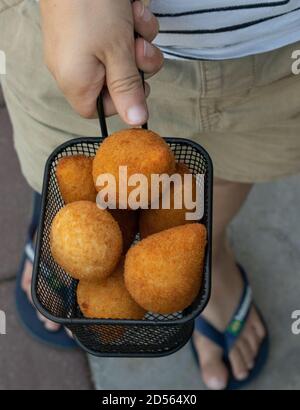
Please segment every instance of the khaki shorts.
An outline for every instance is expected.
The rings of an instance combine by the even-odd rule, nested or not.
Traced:
[[[272,52],[229,61],[166,61],[164,69],[150,81],[152,92],[149,100],[150,112],[150,127],[163,136],[183,137],[192,139],[203,145],[212,157],[216,176],[230,181],[251,182],[264,181],[300,172],[300,77],[291,73],[292,51],[300,48],[300,42]],[[99,136],[99,121],[81,119],[70,107],[43,63],[39,11],[35,0],[0,0],[0,49],[5,51],[7,58],[7,73],[2,79],[3,89],[13,124],[15,145],[25,177],[35,190],[41,191],[44,165],[47,158],[54,148],[69,139],[82,136]],[[108,122],[111,131],[125,126],[116,117]]]

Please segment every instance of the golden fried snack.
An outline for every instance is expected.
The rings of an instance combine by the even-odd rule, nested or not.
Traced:
[[[160,209],[140,210],[139,226],[141,238],[145,238],[150,235],[173,227],[195,222],[196,221],[186,220],[186,212],[194,212],[191,209],[187,210],[184,205],[184,183],[180,191],[172,184],[169,192],[170,194],[170,209],[162,209],[162,202],[160,199]],[[190,170],[188,169],[186,165],[182,163],[178,163],[176,166],[176,173],[181,175],[183,183],[185,173],[186,174],[191,174]],[[176,202],[176,198],[181,190],[182,197],[182,209],[175,209],[174,205]],[[196,198],[196,179],[193,177],[192,187],[188,187],[192,189],[191,195],[194,202]]]
[[[126,253],[131,246],[134,240],[139,229],[139,224],[138,211],[126,210],[121,210],[115,209],[117,210],[108,210],[111,214],[118,223],[122,233],[123,241],[123,252]]]
[[[97,187],[97,178],[103,174],[112,174],[116,180],[116,194],[117,206],[125,208],[130,208],[127,201],[130,194],[136,187],[132,187],[128,186],[128,192],[123,201],[119,196],[119,184],[120,180],[119,175],[120,166],[127,166],[127,171],[128,179],[135,174],[142,174],[147,178],[148,184],[148,189],[144,191],[148,194],[148,203],[151,199],[151,175],[156,174],[160,175],[165,173],[170,174],[174,173],[175,169],[175,158],[168,144],[157,134],[151,131],[142,129],[126,129],[114,133],[104,140],[100,146],[93,162],[93,176],[96,189],[99,190],[102,188]]]
[[[145,309],[155,313],[168,314],[185,309],[194,301],[201,287],[206,243],[206,229],[202,224],[195,223],[172,228],[150,236],[140,242],[128,251],[125,262],[125,283],[128,290],[135,301]]]
[[[54,219],[51,227],[50,240],[51,251],[55,261],[75,279],[95,280],[104,278],[110,275],[116,267],[119,261],[122,251],[122,235],[119,227],[117,223],[108,211],[98,209],[95,203],[87,201],[79,201],[67,205],[58,212]]]
[[[142,319],[146,313],[144,309],[137,304],[130,295],[125,286],[124,279],[124,266],[121,262],[113,274],[104,280],[92,282],[80,281],[77,290],[77,301],[84,316],[88,318],[113,319]]]
[[[65,204],[77,201],[85,200],[95,202],[97,193],[94,186],[92,174],[92,168],[93,158],[82,155],[72,156],[61,158],[57,164],[56,175],[60,191]]]

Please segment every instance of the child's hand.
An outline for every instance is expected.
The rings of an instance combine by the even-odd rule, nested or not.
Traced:
[[[91,118],[95,116],[96,99],[106,82],[108,90],[105,94],[105,111],[107,116],[118,112],[125,122],[131,125],[140,125],[147,121],[148,115],[144,92],[138,68],[149,74],[153,74],[159,70],[163,62],[162,53],[150,43],[158,33],[158,21],[140,1],[136,2],[131,5],[130,0],[41,0],[41,9],[43,24],[44,44],[46,64],[54,76],[59,86],[74,109],[81,115],[87,118]],[[134,30],[144,38],[134,39]],[[149,94],[149,89],[147,85],[145,94]]]

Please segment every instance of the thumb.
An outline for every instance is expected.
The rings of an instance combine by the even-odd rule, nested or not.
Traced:
[[[125,122],[130,125],[137,126],[144,124],[148,119],[148,112],[145,94],[141,77],[137,67],[134,55],[129,53],[127,47],[127,50],[117,56],[113,52],[106,62],[106,78],[108,90],[118,113]]]

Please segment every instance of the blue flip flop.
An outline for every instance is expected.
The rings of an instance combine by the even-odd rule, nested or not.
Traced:
[[[248,384],[256,378],[261,372],[267,360],[269,351],[269,336],[267,326],[260,312],[254,304],[252,297],[252,291],[248,281],[247,275],[244,269],[239,264],[238,267],[243,279],[244,287],[240,302],[231,320],[224,333],[220,332],[211,324],[201,316],[195,320],[195,329],[201,334],[205,336],[223,349],[224,353],[223,358],[225,364],[229,372],[229,381],[226,390],[235,390],[240,389]],[[250,310],[253,305],[254,305],[266,330],[266,336],[262,342],[256,359],[254,368],[250,372],[246,380],[240,381],[235,379],[232,373],[229,358],[229,354],[234,345],[241,333],[247,320]],[[191,340],[191,345],[193,353],[198,365],[200,366],[197,352],[193,340]]]
[[[33,263],[34,257],[34,250],[33,239],[38,226],[39,220],[41,201],[41,196],[35,192],[33,211],[31,223],[28,230],[26,243],[16,280],[16,292],[15,294],[17,311],[22,325],[33,337],[39,341],[56,348],[62,348],[69,349],[78,347],[77,343],[67,334],[65,328],[61,327],[57,332],[52,332],[47,330],[42,322],[38,318],[36,310],[29,300],[21,285],[24,268],[26,261],[28,260]]]

